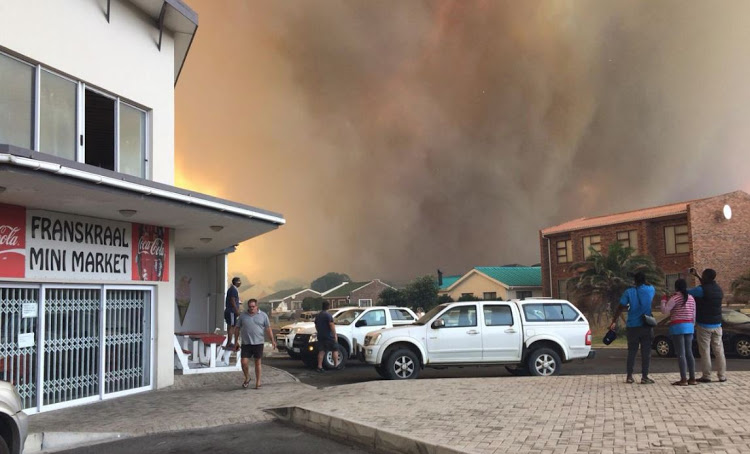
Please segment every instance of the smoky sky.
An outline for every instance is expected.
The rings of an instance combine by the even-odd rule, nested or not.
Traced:
[[[261,289],[278,289],[277,283],[306,283],[329,271],[345,272],[357,280],[376,278],[405,282],[439,268],[449,274],[463,273],[474,266],[540,262],[538,230],[578,217],[603,214],[750,189],[748,151],[750,102],[749,4],[745,2],[515,1],[269,1],[189,0],[201,22],[176,89],[176,148],[177,184],[285,214],[288,223],[279,230],[245,242],[230,258],[230,271],[242,272]]]

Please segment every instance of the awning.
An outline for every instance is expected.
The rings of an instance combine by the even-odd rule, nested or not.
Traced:
[[[136,177],[126,175],[41,153],[6,145],[0,145],[0,203],[98,218],[163,226],[175,229],[174,248],[178,256],[206,257],[232,251],[237,244],[277,228],[285,223],[283,216],[277,213]]]

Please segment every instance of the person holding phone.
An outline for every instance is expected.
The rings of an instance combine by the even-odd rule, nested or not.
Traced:
[[[690,268],[690,274],[696,277],[701,282],[699,286],[689,289],[688,293],[696,299],[696,338],[701,358],[702,377],[697,380],[703,383],[711,382],[712,363],[711,356],[712,351],[716,359],[717,377],[719,382],[726,382],[726,361],[724,353],[722,338],[723,334],[722,327],[722,308],[723,292],[720,286],[715,282],[716,274],[715,270],[708,268],[703,271],[699,277],[694,268]]]

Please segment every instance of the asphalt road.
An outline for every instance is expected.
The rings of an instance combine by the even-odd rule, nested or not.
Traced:
[[[242,453],[251,452],[255,454],[298,454],[321,453],[364,454],[372,452],[359,447],[340,443],[280,422],[265,422],[255,424],[230,426],[194,431],[171,432],[135,438],[63,451],[59,454],[130,454],[134,453],[149,454],[207,453]]]
[[[293,360],[284,353],[274,353],[272,357],[263,358],[264,363],[287,371],[304,383],[318,388],[350,384],[381,379],[372,366],[355,360],[347,361],[345,369],[340,371],[329,371],[318,373],[311,369],[306,368],[300,360]],[[562,365],[561,375],[606,374],[625,374],[625,368],[627,349],[621,348],[597,349],[596,358],[591,360],[578,360]],[[421,371],[419,379],[511,376],[504,366],[471,366],[462,368],[435,369],[427,368]],[[655,373],[678,372],[678,366],[675,358],[661,358],[652,352],[651,371]],[[729,373],[734,370],[741,371],[750,370],[750,360],[729,356],[726,361]],[[638,376],[640,369],[640,354],[636,360],[635,372]],[[699,358],[696,358],[697,372],[700,376]]]

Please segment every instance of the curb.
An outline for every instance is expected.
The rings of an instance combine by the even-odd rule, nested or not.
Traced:
[[[399,454],[458,454],[463,452],[452,448],[405,436],[375,427],[300,407],[279,407],[265,410],[280,421],[300,426],[325,436],[357,444],[375,450],[380,453]]]
[[[93,432],[38,432],[29,434],[25,443],[24,453],[49,453],[79,447],[114,441],[130,437],[132,435],[121,433]]]

